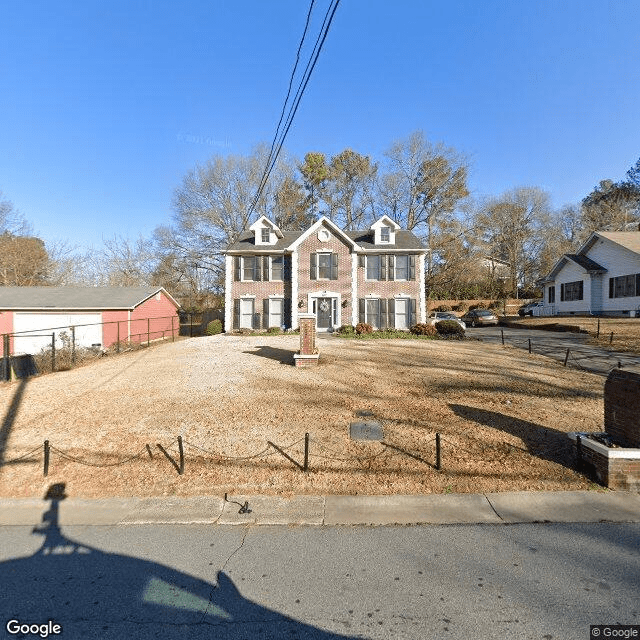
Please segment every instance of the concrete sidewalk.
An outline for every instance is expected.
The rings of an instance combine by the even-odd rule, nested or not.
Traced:
[[[227,501],[220,497],[166,498],[127,498],[93,499],[69,498],[57,502],[57,523],[63,526],[84,525],[190,524],[235,525],[323,525],[498,524],[545,522],[640,522],[640,493],[600,491],[526,492],[475,494],[447,494],[392,496],[297,496],[290,498],[245,495],[229,496]],[[44,515],[51,507],[49,501],[37,499],[8,499],[0,499],[0,526],[35,526],[42,523]]]

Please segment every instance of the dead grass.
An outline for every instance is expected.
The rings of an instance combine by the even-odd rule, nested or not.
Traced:
[[[562,367],[561,363],[517,349],[470,341],[348,341],[335,338],[318,340],[321,358],[318,368],[296,369],[290,364],[300,342],[297,336],[253,337],[221,335],[161,345],[154,349],[104,359],[74,370],[0,386],[0,400],[7,409],[3,420],[6,446],[0,456],[7,462],[38,448],[32,456],[0,467],[0,496],[41,496],[52,482],[66,482],[69,496],[221,495],[224,491],[269,494],[375,494],[587,489],[591,483],[573,470],[574,462],[567,431],[601,431],[603,409],[601,377]],[[359,410],[370,410],[383,425],[387,441],[424,461],[374,442],[356,442],[349,439],[349,426]],[[310,472],[305,474],[266,444],[267,439],[284,448],[290,456],[302,463],[304,432],[311,433]],[[161,443],[176,461],[178,434],[184,436],[185,472],[181,477],[155,444]],[[47,438],[53,447],[49,477],[43,479],[41,446]],[[442,435],[442,471],[434,470],[436,431]],[[85,466],[62,456],[61,452],[94,465],[116,464],[139,453],[136,459],[116,466]],[[242,460],[224,457],[247,457],[263,451],[264,456]]]
[[[604,318],[571,316],[569,317],[529,317],[522,319],[514,320],[517,324],[534,327],[545,324],[554,323],[579,326],[589,333],[590,337],[589,342],[613,351],[628,352],[640,354],[640,318]]]

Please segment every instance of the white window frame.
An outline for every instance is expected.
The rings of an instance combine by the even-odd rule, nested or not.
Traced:
[[[394,281],[409,281],[409,275],[410,268],[409,264],[410,262],[409,255],[405,254],[394,254]],[[402,259],[406,261],[406,277],[402,278],[398,277],[398,259]]]
[[[316,267],[317,271],[317,280],[327,281],[331,280],[331,276],[332,258],[333,252],[321,251],[323,252],[317,252],[317,263]],[[321,267],[320,262],[322,256],[328,256],[328,277],[323,277],[320,275],[321,271]]]
[[[380,242],[383,243],[390,243],[391,239],[391,231],[390,227],[386,226],[382,226],[380,229]],[[386,233],[386,237],[385,239],[385,235]]]
[[[269,280],[277,282],[284,282],[284,275],[285,263],[284,256],[269,256]],[[275,258],[282,260],[282,265],[281,278],[276,280],[273,276],[273,261]]]
[[[270,242],[270,229],[267,227],[263,227],[261,230],[261,242],[265,244],[269,244]],[[266,239],[265,237],[266,234]]]
[[[381,255],[377,255],[369,255],[365,256],[365,280],[371,282],[380,282],[380,265]],[[374,278],[369,278],[369,260],[373,258],[377,259],[377,271],[378,277]]]

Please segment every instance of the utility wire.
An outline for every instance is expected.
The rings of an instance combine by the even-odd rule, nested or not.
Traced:
[[[332,0],[324,18],[323,23],[304,73],[286,119],[286,125],[278,140],[280,123],[282,122],[282,115],[272,145],[272,152],[269,154],[257,192],[249,208],[248,217],[252,215],[277,160],[300,103],[325,41],[340,0]],[[305,26],[305,31],[299,47],[298,54],[306,35],[307,26]],[[290,93],[289,89],[283,109],[284,114]],[[273,153],[273,146],[277,144],[275,153]],[[298,61],[297,59],[294,72],[297,67]],[[308,16],[308,20],[311,13],[311,7]]]

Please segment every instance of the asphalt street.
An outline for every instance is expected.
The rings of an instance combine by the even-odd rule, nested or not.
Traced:
[[[492,327],[467,328],[466,337],[498,344],[502,344],[502,334],[506,345],[517,347],[528,351],[530,339],[532,352],[550,357],[563,362],[569,348],[569,356],[567,360],[567,366],[605,375],[612,369],[621,365],[628,368],[640,366],[640,356],[633,354],[611,351],[595,346],[586,344],[589,335],[564,332],[555,332],[540,330],[517,329],[508,327]]]
[[[0,607],[4,637],[43,637],[15,635],[7,631],[7,623],[60,625],[61,639],[183,638],[296,638],[303,639],[366,638],[442,639],[447,638],[586,640],[592,624],[640,624],[640,523],[610,523],[352,527],[176,525],[60,526],[50,522],[47,527],[0,526]]]

